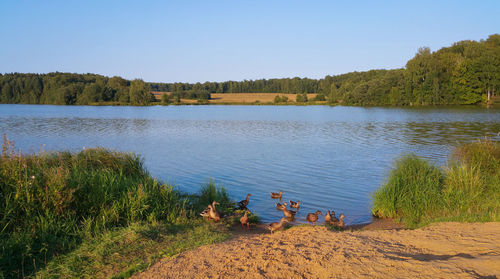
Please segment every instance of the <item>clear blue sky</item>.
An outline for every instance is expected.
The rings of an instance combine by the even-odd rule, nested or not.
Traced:
[[[128,1],[120,0],[82,1],[42,1],[0,0],[0,73],[21,72],[45,73],[54,71],[84,73],[90,72],[111,76],[117,75],[128,79],[141,78],[147,81],[168,82],[196,82],[291,77],[321,78],[328,75],[373,69],[404,67],[407,60],[413,57],[419,47],[429,46],[433,51],[461,40],[481,40],[494,33],[500,33],[500,0],[466,1],[262,1],[214,0],[192,1]]]

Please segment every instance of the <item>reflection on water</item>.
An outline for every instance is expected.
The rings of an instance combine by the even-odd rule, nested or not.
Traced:
[[[477,108],[377,108],[305,106],[202,106],[134,107],[41,106],[37,105],[0,105],[0,133],[6,134],[24,152],[38,152],[44,143],[47,150],[80,150],[84,147],[102,146],[116,150],[138,153],[144,157],[147,168],[154,176],[176,185],[183,191],[196,192],[201,184],[211,178],[225,186],[236,201],[243,199],[248,192],[252,193],[250,208],[258,213],[265,222],[277,220],[282,214],[275,209],[275,202],[270,199],[269,192],[283,190],[285,200],[302,200],[298,222],[303,221],[307,212],[332,209],[345,214],[347,223],[362,223],[370,220],[370,195],[384,180],[394,159],[405,153],[413,152],[444,166],[452,146],[486,136],[496,136],[500,129],[500,110],[489,110]]]

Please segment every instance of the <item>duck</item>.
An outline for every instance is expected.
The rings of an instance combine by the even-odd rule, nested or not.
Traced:
[[[284,207],[285,209],[288,204],[286,202],[282,203],[284,204],[276,203],[276,207],[278,210],[282,210]]]
[[[343,219],[345,218],[344,214],[340,214],[339,219],[341,220],[334,222],[333,221],[333,225],[338,226],[336,227],[344,228],[345,224]]]
[[[290,200],[289,199],[291,209],[292,208],[296,208],[298,212],[300,205],[300,201],[295,202]]]
[[[331,219],[330,210],[328,210],[326,214],[324,216],[325,224],[331,223],[332,217]]]
[[[331,222],[334,223],[332,222],[337,222],[339,221],[337,217],[335,215],[335,211],[332,210],[331,213]]]
[[[306,218],[306,220],[310,223],[316,224],[315,223],[318,219],[318,215],[322,215],[321,211],[318,210],[314,213],[309,213]]]
[[[247,209],[244,214],[240,219],[240,222],[241,224],[243,230],[246,224],[247,229],[249,229],[250,224],[248,216],[249,211]]]
[[[297,212],[290,210],[285,207],[283,208],[282,209],[283,213],[285,217],[290,218],[292,218],[292,220]]]
[[[212,205],[210,205],[209,215],[208,213],[208,215],[209,219],[213,219],[216,222],[220,220],[220,213],[216,210],[215,205],[218,205],[219,203],[215,201],[214,201]]]
[[[278,199],[279,198],[281,202],[281,200],[283,192],[281,191],[278,193],[271,192],[271,198],[276,199]]]
[[[271,234],[275,231],[281,229],[284,224],[284,223],[288,222],[286,218],[281,218],[279,223],[277,222],[270,223],[267,228],[270,230]]]
[[[238,204],[241,210],[242,209],[246,209],[247,205],[248,207],[249,201],[249,197],[251,196],[250,192],[248,195],[247,193],[246,199],[240,201]]]
[[[207,217],[209,216],[209,212],[211,209],[212,205],[210,204],[209,204],[206,209],[205,209],[199,214],[203,217]]]
[[[202,217],[209,217],[209,213],[211,209],[211,208],[215,208],[215,205],[219,203],[215,201],[213,201],[213,203],[208,205],[200,214]]]

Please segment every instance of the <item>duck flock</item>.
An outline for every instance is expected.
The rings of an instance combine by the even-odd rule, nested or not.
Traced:
[[[291,201],[290,199],[288,204],[287,202],[281,203],[276,203],[276,209],[282,211],[284,216],[279,222],[274,222],[267,225],[267,229],[270,230],[271,234],[275,231],[281,229],[284,225],[290,221],[293,221],[300,208],[300,201]],[[241,210],[245,210],[244,215],[240,218],[240,222],[243,229],[249,229],[250,227],[249,215],[250,212],[247,207],[250,201],[251,194],[247,194],[246,198],[238,203],[239,209]],[[334,211],[328,210],[324,216],[324,223],[343,229],[345,225],[344,222],[344,214],[340,214],[338,218],[337,218]],[[221,219],[221,214],[217,211],[216,207],[219,203],[213,200],[213,203],[208,205],[206,209],[200,213],[200,215],[216,222]],[[306,219],[309,224],[316,224],[319,218],[319,215],[323,215],[321,211],[317,210],[316,212],[307,214]],[[278,193],[271,192],[271,199],[278,199],[282,202],[283,190]],[[287,206],[294,209],[288,209]]]

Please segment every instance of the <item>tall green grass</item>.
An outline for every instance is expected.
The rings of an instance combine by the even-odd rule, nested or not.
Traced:
[[[225,215],[231,214],[234,210],[235,203],[230,198],[224,186],[222,185],[218,185],[210,178],[206,183],[202,185],[198,193],[191,196],[192,207],[195,212],[200,212],[206,208],[210,204],[214,201],[216,201],[220,204],[216,206],[216,207],[219,212]]]
[[[372,213],[376,216],[383,218],[393,218],[404,223],[409,227],[417,227],[431,222],[440,221],[500,221],[500,143],[485,139],[457,147],[453,153],[446,167],[439,168],[414,155],[408,155],[397,160],[393,169],[384,185],[373,194],[373,202]]]
[[[32,274],[45,265],[55,256],[63,254],[74,249],[85,239],[89,239],[106,231],[127,226],[133,223],[159,221],[171,223],[186,215],[187,198],[170,186],[158,182],[145,171],[142,160],[136,155],[109,151],[104,149],[87,149],[78,153],[60,152],[53,152],[36,155],[23,155],[15,152],[11,143],[5,137],[0,161],[0,277],[24,277]]]

